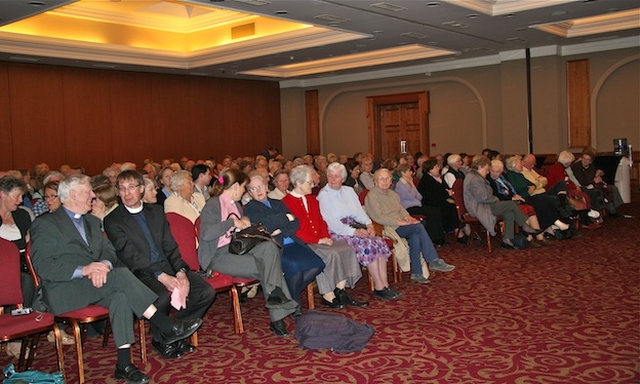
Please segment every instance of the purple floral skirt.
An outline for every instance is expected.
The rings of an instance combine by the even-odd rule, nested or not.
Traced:
[[[363,238],[355,236],[351,236],[339,235],[329,230],[331,238],[336,241],[343,241],[349,244],[354,250],[359,263],[365,267],[375,260],[381,257],[387,259],[391,256],[391,252],[385,240],[380,237],[367,237]],[[350,221],[351,217],[348,217],[341,220],[345,224],[351,225]]]

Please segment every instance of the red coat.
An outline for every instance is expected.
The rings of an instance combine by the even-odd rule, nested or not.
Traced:
[[[282,200],[287,206],[293,215],[299,220],[300,224],[298,231],[295,234],[306,243],[317,244],[321,238],[330,238],[328,227],[321,214],[318,200],[312,195],[306,195],[309,212],[308,213],[301,198],[294,197],[292,194],[287,194]]]
[[[564,166],[560,163],[556,161],[547,171],[546,175],[548,182],[544,189],[548,190],[552,188],[560,181],[565,181],[569,190],[574,190],[578,189],[576,185],[567,177]]]

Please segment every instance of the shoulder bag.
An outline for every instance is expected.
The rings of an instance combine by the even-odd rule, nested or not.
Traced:
[[[275,240],[261,223],[252,223],[251,226],[241,230],[232,230],[228,237],[230,237],[229,250],[230,253],[240,255],[244,255],[252,249],[259,243],[265,241],[271,241],[279,247],[282,246]],[[239,219],[236,213],[230,213],[227,219],[231,218],[232,215]]]

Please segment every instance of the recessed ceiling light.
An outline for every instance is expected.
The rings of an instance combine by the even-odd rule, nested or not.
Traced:
[[[426,6],[431,7],[436,7],[440,5],[440,3],[438,2],[430,2],[426,4]]]
[[[516,28],[515,31],[519,32],[528,30],[528,28],[524,27],[519,27],[521,28]]]
[[[288,11],[282,10],[278,10],[280,11],[276,11],[275,14],[278,15],[284,15],[288,14]]]
[[[511,13],[507,13],[509,14],[502,15],[506,18],[510,18],[515,16],[515,14]]]
[[[34,6],[43,6],[45,5],[44,2],[40,1],[31,1],[27,4]]]
[[[479,17],[479,15],[474,13],[470,14],[469,13],[466,17],[466,18],[471,19],[475,19]]]
[[[619,9],[617,8],[610,8],[605,11],[606,13],[610,13],[619,12]]]

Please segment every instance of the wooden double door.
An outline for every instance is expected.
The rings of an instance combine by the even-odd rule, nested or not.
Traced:
[[[370,146],[375,156],[384,159],[409,153],[414,154],[419,151],[428,155],[429,151],[428,120],[429,107],[428,92],[367,97],[367,102],[369,125]]]

